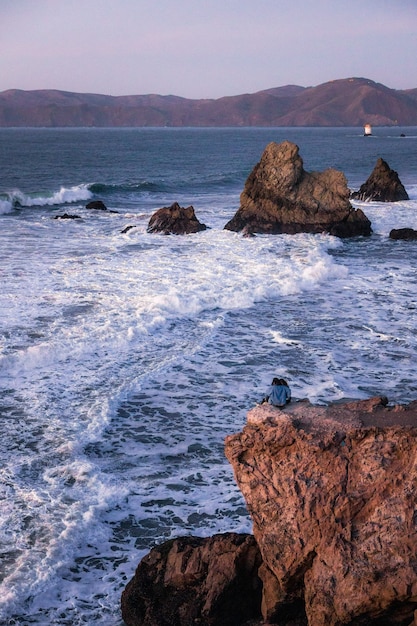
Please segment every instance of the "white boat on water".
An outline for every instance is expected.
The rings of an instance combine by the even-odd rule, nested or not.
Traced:
[[[371,136],[372,134],[372,128],[370,124],[365,124],[364,127],[364,136]]]

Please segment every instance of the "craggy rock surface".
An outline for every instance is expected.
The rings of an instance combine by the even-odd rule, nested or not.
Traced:
[[[134,577],[127,586],[122,596],[122,616],[127,626],[190,626],[196,624],[200,626],[237,626],[246,624],[248,619],[260,617],[261,585],[257,572],[261,561],[259,550],[252,535],[225,533],[205,539],[194,537],[184,537],[169,541],[153,549],[139,564]]]
[[[294,403],[282,410],[264,404],[249,411],[248,422],[243,431],[226,439],[226,454],[233,467],[238,484],[246,500],[254,525],[254,534],[263,558],[260,574],[263,581],[262,611],[265,620],[278,624],[307,624],[317,626],[412,624],[417,600],[417,401],[405,406],[388,407],[383,397],[369,400],[325,406],[312,406],[306,401]]]
[[[364,184],[362,184],[358,192],[353,192],[350,197],[364,201],[394,202],[409,199],[408,194],[400,180],[397,172],[391,169],[386,161],[379,157],[374,168],[374,169],[369,177]]]
[[[148,223],[147,232],[152,233],[175,234],[185,234],[196,233],[206,229],[206,225],[199,222],[192,206],[186,208],[180,207],[179,203],[174,203],[169,207],[164,207],[158,210],[153,214]]]
[[[233,218],[226,224],[225,229],[237,232],[278,234],[283,233],[293,234],[303,232],[317,233],[326,232],[341,237],[347,237],[371,234],[371,223],[360,209],[354,209],[349,202],[349,191],[344,173],[329,168],[323,172],[306,172],[303,167],[303,162],[298,152],[299,147],[287,140],[279,144],[272,142],[266,148],[259,163],[255,167],[248,178],[240,198],[240,207]]]
[[[417,230],[415,230],[411,228],[403,228],[399,229],[392,229],[390,232],[389,236],[391,239],[398,240],[417,240]]]

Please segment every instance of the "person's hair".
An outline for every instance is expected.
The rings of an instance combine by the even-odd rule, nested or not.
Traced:
[[[274,377],[272,381],[272,385],[283,385],[288,387],[288,384],[286,380],[284,379],[280,379],[276,377]]]

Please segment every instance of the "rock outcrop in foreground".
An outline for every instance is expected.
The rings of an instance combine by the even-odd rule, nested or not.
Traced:
[[[225,533],[208,538],[184,537],[167,542],[153,549],[140,563],[133,578],[128,584],[122,596],[122,614],[127,626],[182,626],[201,625],[236,626],[244,623],[251,618],[260,616],[261,586],[258,571],[261,561],[259,550],[252,535]]]
[[[323,172],[306,172],[303,167],[303,163],[298,146],[288,141],[279,144],[272,142],[267,146],[259,162],[252,171],[247,180],[240,198],[240,207],[233,218],[226,224],[225,229],[245,233],[293,234],[302,232],[315,233],[326,232],[339,237],[348,237],[371,234],[371,223],[360,209],[354,209],[349,202],[350,193],[343,173],[333,169],[328,169]]]
[[[313,406],[307,401],[292,403],[282,410],[265,404],[250,410],[244,431],[226,438],[226,454],[233,467],[238,484],[246,500],[253,522],[254,536],[229,533],[208,538],[185,537],[169,541],[153,549],[141,562],[122,596],[122,616],[128,626],[252,626],[266,624],[285,626],[417,626],[417,401],[405,406],[388,406],[386,397],[327,406]]]
[[[368,179],[363,183],[358,191],[351,194],[351,198],[366,201],[392,202],[409,200],[408,194],[400,180],[397,172],[391,169],[387,162],[379,157],[374,168]]]
[[[195,214],[194,208],[190,206],[186,208],[182,207],[176,202],[169,207],[164,207],[157,210],[151,217],[148,224],[147,232],[151,233],[174,234],[187,234],[196,233],[206,229],[206,225],[199,222]]]
[[[262,614],[269,623],[317,626],[366,625],[370,624],[407,626],[412,623],[417,599],[417,401],[405,406],[387,407],[385,398],[322,407],[312,406],[307,402],[294,403],[283,411],[264,404],[249,412],[247,425],[242,432],[226,438],[226,454],[233,467],[238,484],[246,500],[254,525],[253,531],[263,559],[259,574],[263,582]]]

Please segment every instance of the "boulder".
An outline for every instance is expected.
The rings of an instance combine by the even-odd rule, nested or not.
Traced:
[[[195,233],[206,229],[206,225],[199,222],[195,214],[194,208],[190,206],[186,208],[182,207],[176,202],[169,207],[164,207],[157,210],[152,216],[149,221],[147,229],[147,233],[180,234],[186,234]]]
[[[106,211],[108,210],[105,204],[100,200],[93,200],[95,201],[91,201],[86,205],[86,209],[93,210],[99,210]]]
[[[400,180],[397,172],[391,169],[386,161],[379,157],[374,168],[374,169],[369,177],[356,193],[352,191],[351,198],[363,201],[393,202],[405,200],[409,199],[408,194]]]
[[[252,535],[231,533],[224,533],[208,538],[186,537],[174,539],[154,548],[139,564],[134,577],[127,585],[122,596],[122,617],[127,626],[190,626],[194,624],[201,626],[238,626],[253,618],[260,619],[261,584],[257,574],[260,563],[260,552]]]
[[[240,207],[233,218],[225,225],[225,229],[237,232],[278,234],[283,233],[293,234],[302,232],[315,233],[325,232],[341,237],[347,237],[371,234],[371,223],[360,209],[354,209],[349,202],[349,191],[344,173],[329,168],[323,172],[306,172],[303,167],[303,163],[298,146],[288,141],[278,144],[273,142],[268,144],[259,162],[250,173],[240,197]]]
[[[88,203],[87,204],[85,208],[91,210],[95,210],[107,212],[107,213],[118,214],[118,211],[108,209],[104,203],[100,200],[96,200]]]
[[[264,560],[259,572],[263,583],[262,613],[266,622],[273,624],[307,624],[313,626],[411,625],[417,605],[417,401],[405,406],[388,406],[386,398],[314,407],[307,401],[296,402],[281,410],[265,403],[250,411],[244,431],[226,438],[225,450],[253,520],[253,532]]]
[[[417,238],[417,230],[415,230],[411,228],[402,228],[400,229],[392,229],[390,232],[389,236],[391,239],[398,240],[416,240]]]

